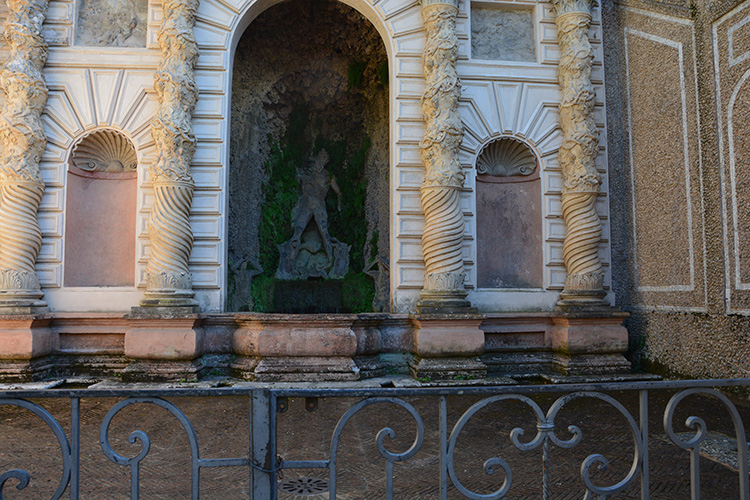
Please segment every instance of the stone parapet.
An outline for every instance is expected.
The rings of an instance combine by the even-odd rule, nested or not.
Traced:
[[[627,346],[627,332],[621,325],[626,313],[499,313],[483,315],[443,315],[351,314],[295,315],[251,313],[203,315],[191,314],[188,309],[182,314],[49,313],[41,316],[0,316],[0,380],[25,380],[69,376],[118,377],[132,381],[165,380],[180,381],[195,380],[206,375],[230,375],[244,380],[289,382],[339,380],[355,380],[410,371],[415,378],[434,381],[469,380],[492,376],[532,377],[547,374],[607,374],[628,372],[629,364],[622,355]]]

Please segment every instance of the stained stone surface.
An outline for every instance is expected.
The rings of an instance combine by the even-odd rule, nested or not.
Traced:
[[[76,38],[76,45],[128,47],[146,47],[146,34],[148,5],[147,0],[118,0],[113,2],[109,0],[81,0],[78,15]]]
[[[471,34],[472,58],[479,59],[513,61],[536,61],[536,49],[533,10],[529,9],[510,8],[478,5],[472,5],[471,12]]]
[[[479,288],[541,288],[543,283],[541,197],[540,181],[500,183],[477,181],[477,259],[478,273],[477,282]]]

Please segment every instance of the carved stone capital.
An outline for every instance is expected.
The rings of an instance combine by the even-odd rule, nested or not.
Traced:
[[[425,9],[431,7],[436,6],[442,9],[447,9],[452,8],[458,11],[458,0],[420,0],[420,4],[424,10]]]
[[[555,9],[557,18],[561,19],[564,15],[572,13],[581,13],[588,14],[590,17],[592,8],[597,6],[598,4],[597,0],[550,0]]]

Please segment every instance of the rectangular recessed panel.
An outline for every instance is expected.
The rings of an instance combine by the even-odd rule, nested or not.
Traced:
[[[685,78],[683,70],[684,58],[682,43],[639,31],[626,29],[627,88],[629,100],[630,143],[633,202],[633,232],[638,286],[642,289],[687,290],[693,287],[691,209],[689,187],[689,162],[687,146],[687,128]]]

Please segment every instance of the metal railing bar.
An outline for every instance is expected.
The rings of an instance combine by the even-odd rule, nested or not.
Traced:
[[[639,402],[640,424],[641,433],[643,446],[641,451],[642,455],[641,462],[641,475],[640,479],[641,487],[641,500],[649,500],[650,494],[649,459],[649,440],[648,411],[648,390],[641,390],[639,394]]]
[[[294,388],[270,389],[279,397],[366,397],[389,396],[395,397],[416,396],[462,395],[551,393],[570,392],[611,392],[658,389],[672,389],[750,386],[750,379],[695,380],[584,383],[568,384],[483,386],[469,387],[391,388],[328,388],[324,389]]]
[[[615,391],[725,387],[750,386],[750,377],[739,379],[715,379],[617,382],[592,382],[567,384],[475,386],[468,386],[396,388],[359,388],[353,387],[331,388],[275,388],[271,385],[259,385],[235,387],[187,388],[174,387],[163,389],[144,388],[110,389],[45,389],[31,390],[17,389],[0,391],[0,399],[13,398],[31,399],[36,398],[77,398],[154,397],[198,397],[245,396],[257,390],[269,390],[277,397],[370,397],[385,396],[398,397],[414,395],[418,396],[461,395],[551,393],[590,391],[606,392]]]
[[[300,469],[329,468],[330,463],[326,460],[284,460],[281,464],[281,469]]]
[[[440,469],[440,500],[447,500],[448,467],[447,460],[448,437],[447,430],[447,402],[446,397],[442,395],[439,402],[439,422],[440,444],[440,459],[439,463]]]
[[[80,398],[73,398],[71,401],[71,466],[70,489],[70,500],[79,500],[79,485],[80,463]]]
[[[225,458],[203,459],[198,459],[197,462],[198,467],[202,468],[207,467],[218,467],[241,466],[249,466],[251,462],[247,457],[243,457],[241,458]]]

